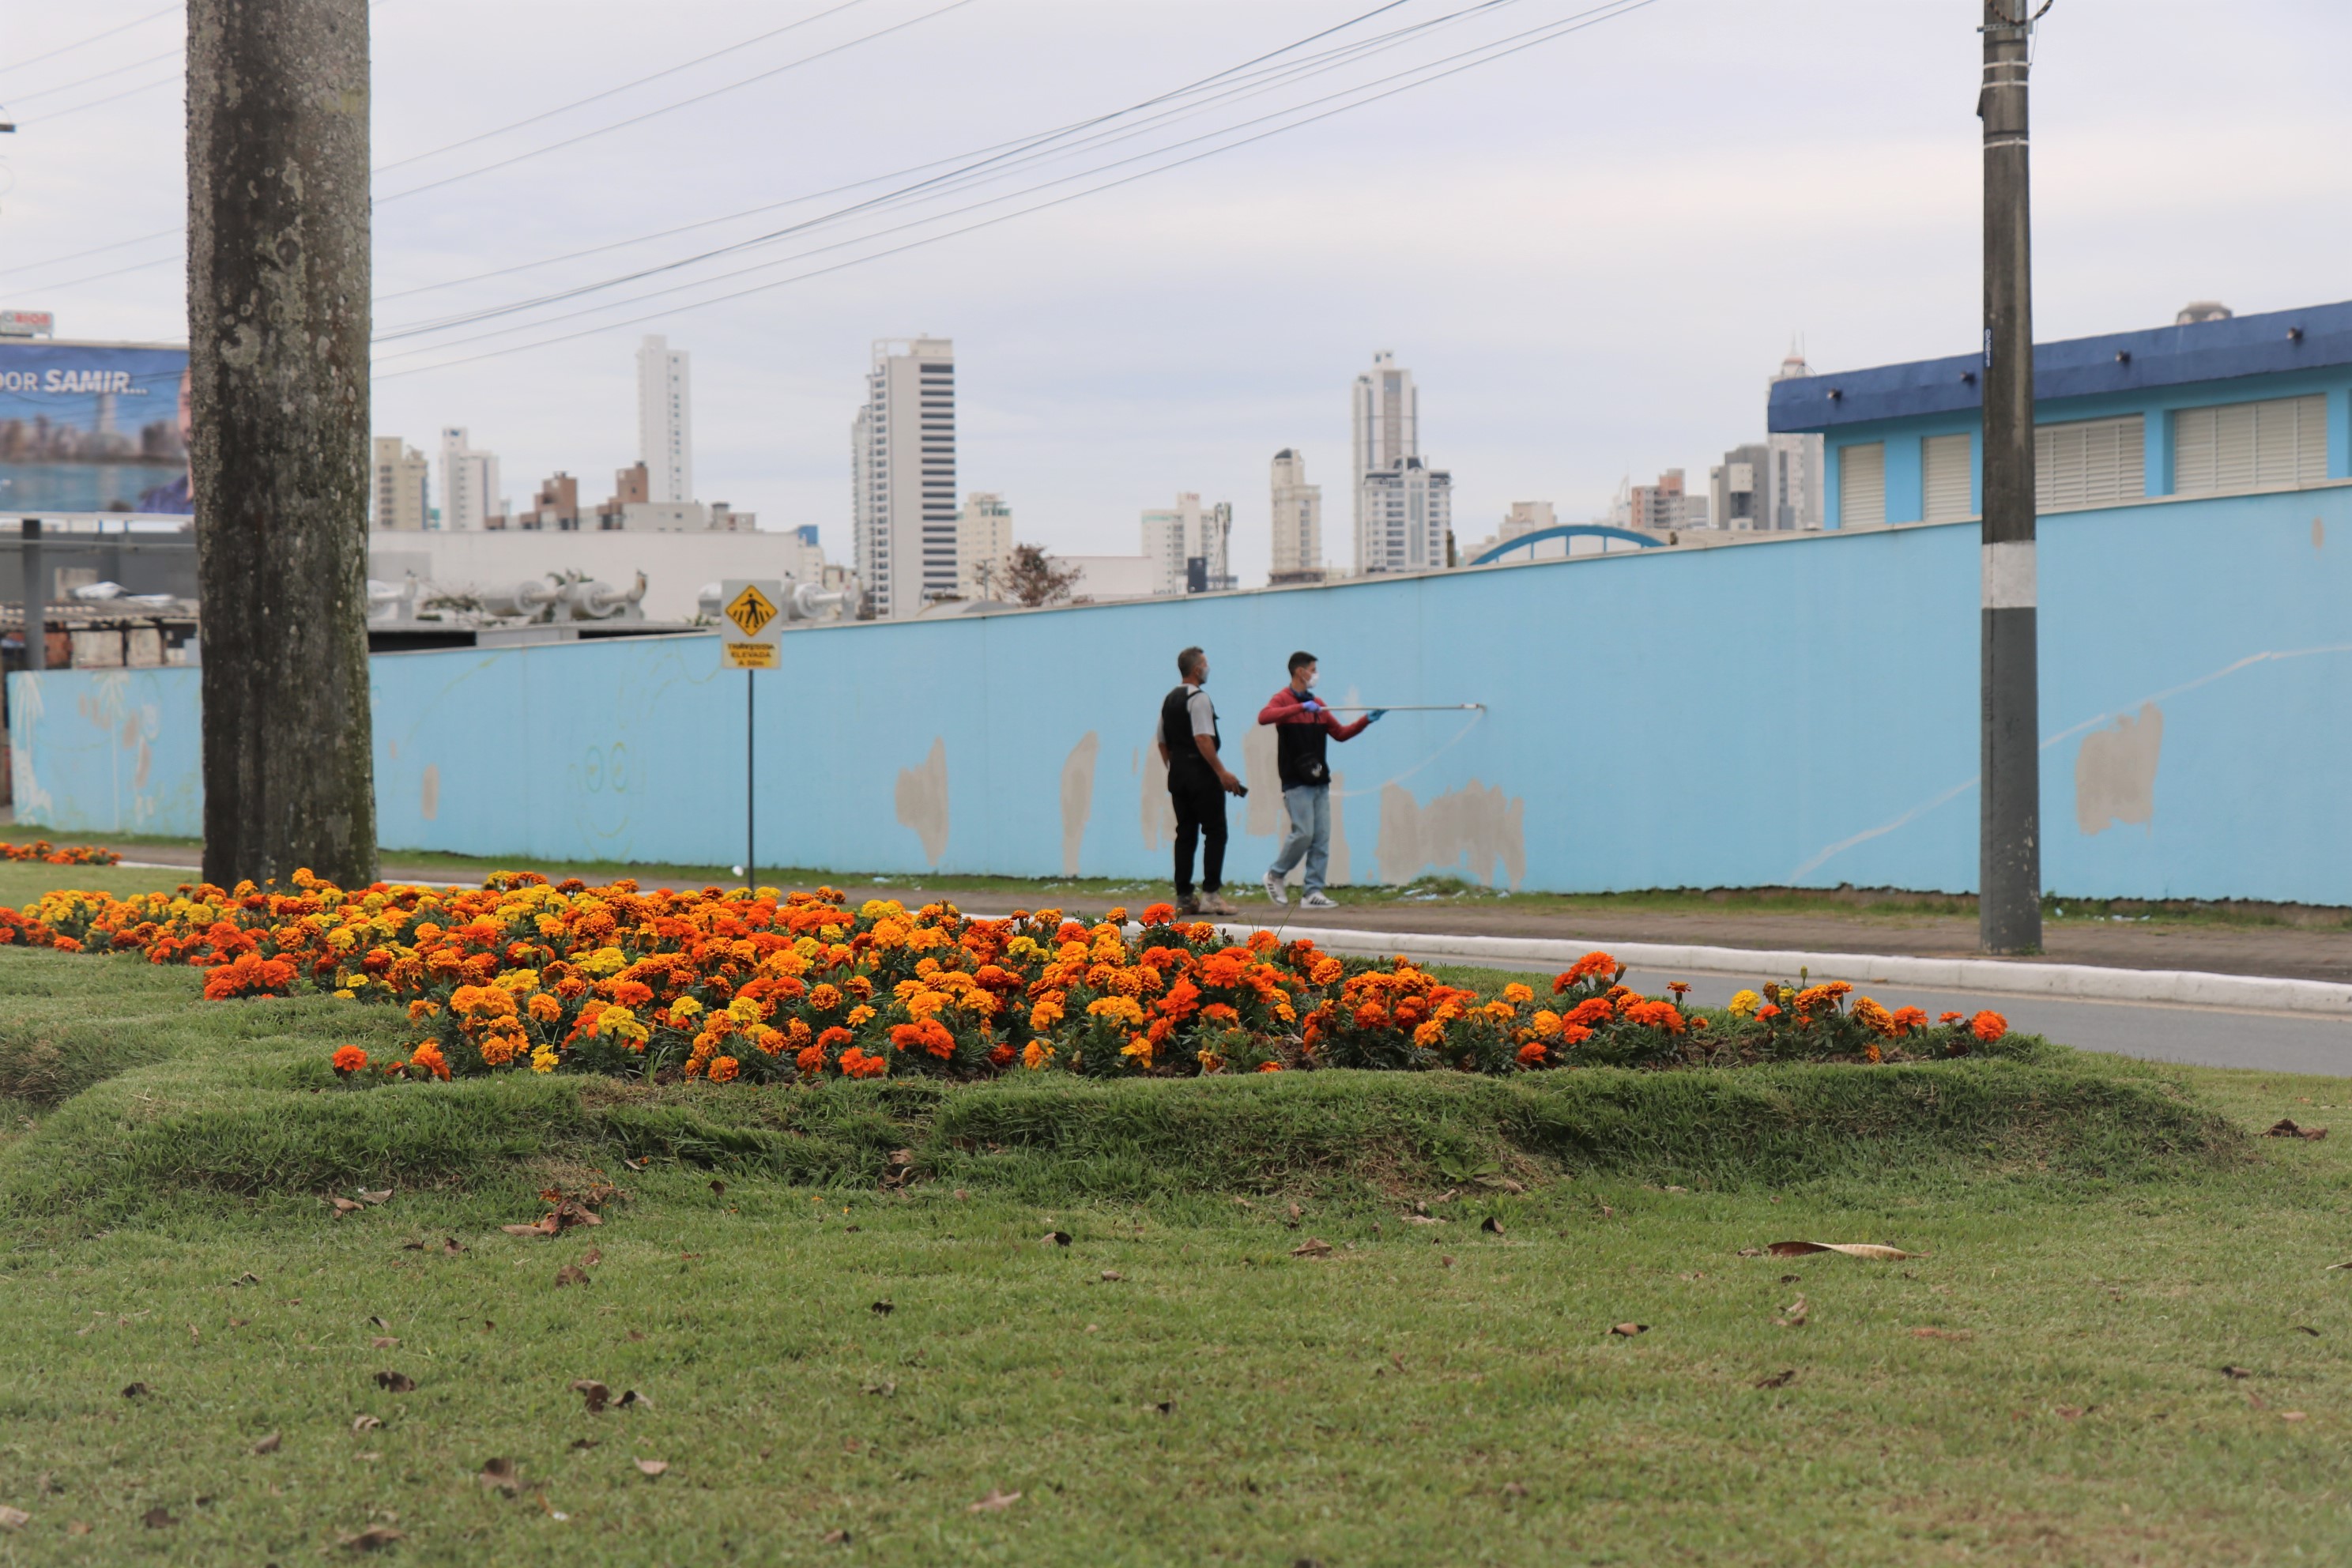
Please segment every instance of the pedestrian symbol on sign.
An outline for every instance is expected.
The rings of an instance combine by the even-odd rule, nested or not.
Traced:
[[[761,592],[757,584],[746,584],[739,595],[725,605],[723,612],[746,638],[756,637],[778,614],[777,606]]]

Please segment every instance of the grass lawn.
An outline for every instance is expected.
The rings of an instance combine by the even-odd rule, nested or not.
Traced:
[[[2282,1115],[2325,1124],[2352,1103],[2352,1080],[2152,1068],[2053,1050],[2037,1060],[1701,1074],[1354,1075],[1100,1085],[844,1085],[825,1093],[629,1089],[564,1076],[340,1091],[323,1064],[332,1044],[399,1039],[391,1012],[320,999],[204,1005],[191,971],[0,949],[0,1503],[31,1517],[0,1537],[0,1563],[292,1563],[355,1555],[366,1531],[399,1531],[388,1559],[451,1563],[2261,1563],[2352,1556],[2352,1276],[2345,1142],[2246,1139]],[[597,1170],[627,1190],[598,1226],[545,1241],[504,1234]],[[1902,1262],[1741,1255],[1781,1238],[1887,1242],[1926,1255]],[[320,1199],[364,1186],[394,1195],[338,1220]],[[916,1182],[877,1191],[891,1148],[917,1150]],[[514,1496],[478,1479],[490,1459],[513,1462]],[[603,1382],[616,1404],[592,1414],[574,1380]]]

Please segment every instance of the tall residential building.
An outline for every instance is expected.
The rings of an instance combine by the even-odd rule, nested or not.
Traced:
[[[1709,505],[1707,498],[1688,494],[1684,469],[1674,468],[1664,471],[1654,484],[1631,487],[1620,503],[1617,522],[1622,526],[1656,533],[1708,527]]]
[[[1763,444],[1748,443],[1726,452],[1723,461],[1712,467],[1709,473],[1713,526],[1733,531],[1768,531],[1773,526],[1769,520],[1770,449]]]
[[[1357,489],[1359,523],[1356,569],[1359,575],[1443,569],[1448,565],[1451,533],[1451,480],[1449,472],[1431,469],[1419,457],[1406,457],[1386,469],[1362,474]]]
[[[865,405],[853,421],[853,566],[868,591],[876,617],[913,617],[928,599],[954,594],[957,582],[958,506],[956,502],[953,353],[951,340],[919,338],[875,342]]]
[[[1307,481],[1304,458],[1294,449],[1286,448],[1276,454],[1272,462],[1272,561],[1268,582],[1272,585],[1315,584],[1326,580],[1320,530],[1320,487]]]
[[[579,530],[581,522],[578,498],[578,482],[576,478],[560,470],[542,483],[534,498],[534,505],[516,517],[515,525],[524,531],[571,531]]]
[[[997,493],[971,492],[966,497],[957,525],[957,594],[963,600],[1003,598],[1014,544],[1012,510]]]
[[[1351,390],[1350,482],[1355,492],[1356,573],[1384,569],[1377,565],[1378,547],[1368,552],[1365,478],[1369,475],[1394,468],[1400,462],[1420,457],[1417,395],[1411,371],[1397,367],[1392,352],[1376,352],[1370,370],[1357,376]]]
[[[375,528],[389,531],[421,531],[425,528],[428,515],[429,465],[424,455],[397,437],[378,437],[373,440],[373,509]]]
[[[499,460],[495,453],[470,448],[468,429],[462,427],[446,427],[441,430],[439,457],[443,499],[441,525],[445,531],[480,531],[507,510],[499,491]]]
[[[649,500],[656,502],[687,502],[694,500],[689,353],[668,350],[665,336],[650,335],[644,337],[637,353],[639,459],[649,471]]]
[[[1142,554],[1152,563],[1154,594],[1167,595],[1228,590],[1238,585],[1229,568],[1229,543],[1232,522],[1231,503],[1220,502],[1205,508],[1195,492],[1181,492],[1173,509],[1145,510],[1141,516]]]
[[[1824,523],[1825,437],[1817,433],[1775,433],[1767,437],[1768,462],[1760,527],[1774,530],[1820,530]],[[1810,376],[1811,373],[1801,353],[1793,347],[1772,382]]]

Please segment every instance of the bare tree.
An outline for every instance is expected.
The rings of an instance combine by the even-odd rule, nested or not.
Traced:
[[[1003,588],[1007,596],[1025,607],[1035,607],[1070,600],[1071,591],[1083,574],[1077,568],[1056,567],[1041,545],[1023,543],[1014,546],[1004,572]]]
[[[205,878],[217,883],[287,877],[301,866],[349,888],[373,880],[376,866],[365,595],[370,386],[369,63],[367,0],[189,0],[187,48],[189,319],[193,476],[204,620],[202,671]]]

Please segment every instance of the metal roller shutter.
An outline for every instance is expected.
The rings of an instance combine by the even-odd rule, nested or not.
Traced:
[[[2110,506],[2145,497],[2145,427],[2141,415],[2120,418],[2046,425],[2036,427],[2036,510],[2043,512]]]
[[[2297,487],[2324,482],[2327,470],[2325,395],[2179,410],[2174,416],[2174,491],[2179,494],[2227,494],[2263,489]]]
[[[1972,493],[1972,437],[1967,433],[1928,437],[1923,441],[1924,519],[1930,522],[1964,520],[1976,515]]]
[[[1841,525],[1846,527],[1884,524],[1885,518],[1885,449],[1883,442],[1843,447],[1839,452]]]

